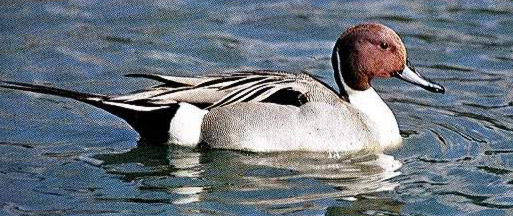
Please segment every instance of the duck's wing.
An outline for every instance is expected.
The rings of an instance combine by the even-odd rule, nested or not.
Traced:
[[[277,71],[242,71],[228,74],[218,75],[213,75],[202,77],[178,77],[158,75],[128,75],[132,77],[141,77],[153,79],[163,83],[148,90],[113,98],[109,100],[126,103],[137,104],[167,105],[182,102],[193,104],[201,108],[209,109],[244,102],[263,102],[287,105],[299,106],[310,101],[322,101],[330,103],[334,103],[341,100],[337,93],[330,87],[310,75],[302,73],[295,74]]]

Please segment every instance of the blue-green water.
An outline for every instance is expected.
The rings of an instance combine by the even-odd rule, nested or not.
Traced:
[[[81,103],[65,99],[0,89],[0,214],[27,215],[251,215],[257,214],[340,215],[512,215],[513,209],[513,1],[267,1],[203,1],[167,0],[145,1],[17,1],[0,1],[0,79],[45,84],[87,92],[119,94],[151,86],[153,81],[124,78],[124,74],[137,72],[182,75],[197,75],[228,70],[260,68],[295,71],[302,70],[321,77],[330,85],[334,85],[329,59],[334,41],[346,27],[364,22],[375,21],[388,25],[402,35],[410,58],[418,70],[447,88],[446,95],[432,94],[398,80],[375,80],[374,85],[397,116],[405,143],[397,150],[380,155],[335,155],[304,153],[258,154],[214,150],[205,152],[172,146],[159,146],[138,142],[138,135],[122,121],[105,112]]]

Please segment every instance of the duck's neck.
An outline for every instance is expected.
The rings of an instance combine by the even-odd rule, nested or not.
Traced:
[[[382,99],[372,87],[366,90],[362,91],[353,90],[343,83],[346,92],[351,105],[367,117],[366,120],[368,127],[375,133],[381,147],[386,148],[392,147],[400,144],[402,139],[401,139],[396,119],[390,108],[386,105]]]

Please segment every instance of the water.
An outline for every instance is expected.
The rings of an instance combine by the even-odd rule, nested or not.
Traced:
[[[0,89],[0,205],[2,214],[25,215],[178,215],[182,214],[217,215],[273,214],[318,215],[513,215],[513,82],[513,2],[509,1],[260,1],[193,1],[171,0],[143,1],[9,1],[0,1],[0,79],[46,84],[87,92],[119,94],[151,86],[155,82],[122,77],[133,72],[194,75],[231,70],[261,68],[293,71],[302,70],[320,77],[334,86],[329,58],[335,39],[347,26],[370,21],[381,22],[396,30],[403,38],[411,60],[422,73],[447,87],[446,95],[432,94],[398,80],[375,80],[374,85],[397,116],[404,142],[400,149],[382,154],[337,155],[304,153],[258,154],[217,150],[205,152],[172,146],[155,146],[150,143],[138,143],[138,135],[122,121],[96,108],[65,99]]]

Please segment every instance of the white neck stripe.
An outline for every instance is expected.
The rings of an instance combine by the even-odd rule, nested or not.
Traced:
[[[340,59],[339,51],[338,47],[335,46],[335,50],[337,61],[337,67],[339,76],[344,86],[344,89],[346,85],[342,74]]]
[[[341,83],[342,83],[344,89],[349,96],[356,93],[360,92],[362,91],[355,90],[349,87],[345,81],[343,76],[342,73],[341,67],[340,58],[338,47],[335,47],[335,51],[337,59],[337,67]],[[350,97],[349,100],[350,101],[351,101]]]

